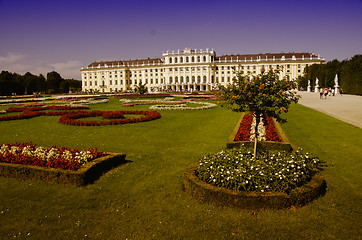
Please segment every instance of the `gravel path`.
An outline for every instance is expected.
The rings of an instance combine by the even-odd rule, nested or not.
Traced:
[[[362,129],[362,96],[350,95],[343,94],[343,95],[328,96],[327,99],[320,99],[319,93],[309,92],[302,91],[297,93],[302,96],[298,103],[316,110],[348,123],[356,126]]]

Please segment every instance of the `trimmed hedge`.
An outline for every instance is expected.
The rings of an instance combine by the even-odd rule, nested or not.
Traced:
[[[263,193],[259,192],[251,192],[235,191],[223,188],[217,187],[199,180],[195,174],[195,171],[200,164],[196,163],[187,168],[184,173],[184,190],[193,197],[201,202],[214,204],[220,206],[229,206],[244,209],[250,209],[254,210],[261,209],[279,209],[291,207],[300,207],[317,198],[326,192],[326,183],[323,176],[320,172],[316,173],[312,178],[310,182],[298,188],[292,190],[289,194],[276,192],[267,192]]]
[[[75,171],[71,170],[58,169],[27,165],[0,162],[0,176],[7,177],[13,177],[25,179],[32,179],[41,180],[49,182],[65,184],[70,184],[78,186],[86,185],[92,183],[96,180],[103,174],[115,167],[120,165],[126,162],[125,158],[127,154],[115,153],[108,153],[108,155],[95,159],[85,164],[79,169]]]
[[[258,141],[258,145],[263,147],[265,149],[273,150],[288,151],[292,151],[293,149],[297,149],[297,147],[293,146],[289,141],[287,137],[283,131],[279,123],[274,120],[276,119],[273,119],[275,126],[276,129],[279,136],[282,140],[282,142],[264,141]],[[239,129],[239,127],[244,115],[244,113],[243,113],[232,133],[229,137],[226,145],[229,149],[238,147],[238,148],[243,145],[247,148],[253,148],[254,146],[254,142],[252,141],[236,141],[234,140],[237,133]]]

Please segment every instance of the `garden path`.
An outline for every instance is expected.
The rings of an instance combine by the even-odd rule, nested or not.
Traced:
[[[298,103],[326,114],[343,121],[358,127],[362,129],[362,96],[344,94],[342,95],[338,94],[334,96],[328,96],[327,99],[320,99],[319,93],[311,92],[301,91],[297,93],[302,96]]]

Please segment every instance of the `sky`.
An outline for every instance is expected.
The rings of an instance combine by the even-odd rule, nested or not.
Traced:
[[[292,52],[313,52],[328,61],[337,59],[341,61],[362,53],[362,0],[305,0],[301,1],[289,0],[217,0],[185,0],[181,1],[163,0],[60,0],[0,0],[0,70],[23,74],[27,72],[46,75],[49,71],[56,71],[64,78],[81,79],[80,69],[95,61],[107,61],[152,58],[161,58],[164,51],[189,48],[198,49],[214,49],[217,55]]]

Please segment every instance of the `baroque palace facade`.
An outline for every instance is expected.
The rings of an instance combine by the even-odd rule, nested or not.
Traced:
[[[150,92],[169,91],[206,91],[216,89],[218,84],[225,85],[232,83],[232,79],[239,73],[245,75],[249,74],[254,75],[260,74],[262,70],[280,69],[280,78],[289,77],[289,79],[295,79],[303,74],[304,68],[309,65],[316,64],[321,64],[326,61],[313,53],[273,53],[259,54],[237,55],[230,55],[216,56],[215,50],[198,50],[186,48],[184,51],[168,51],[163,53],[161,58],[119,61],[111,61],[93,62],[87,67],[81,68],[82,86],[83,92],[120,92],[134,90],[139,83],[145,84]]]

